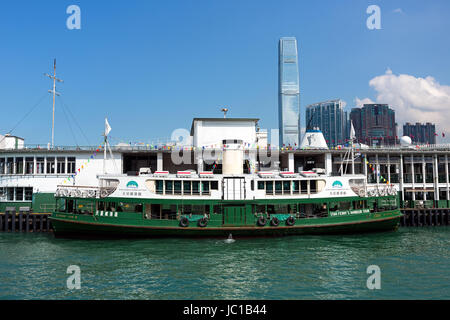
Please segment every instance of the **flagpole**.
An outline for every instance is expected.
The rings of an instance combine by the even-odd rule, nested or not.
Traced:
[[[104,151],[103,168],[103,174],[106,174],[106,157],[107,139],[107,130],[108,130],[107,126],[108,122],[107,123],[107,118],[105,118],[105,123],[104,140]]]
[[[352,175],[356,174],[355,173],[354,166],[354,146],[353,142],[355,137],[354,138],[355,134],[354,129],[352,121],[351,122],[351,127],[350,131],[351,139],[351,149],[352,167]]]

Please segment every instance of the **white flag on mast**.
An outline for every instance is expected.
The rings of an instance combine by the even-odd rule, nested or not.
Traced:
[[[107,118],[105,118],[105,136],[107,136],[111,130],[111,128],[108,122]]]
[[[350,136],[350,140],[353,141],[355,138],[355,132],[354,127],[352,121],[351,122]]]

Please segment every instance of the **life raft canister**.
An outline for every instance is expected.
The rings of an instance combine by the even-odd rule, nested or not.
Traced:
[[[290,216],[290,217],[286,219],[286,225],[291,226],[293,226],[295,223],[295,218],[292,216]]]
[[[274,226],[275,227],[279,225],[280,221],[277,217],[273,217],[270,222],[271,226]]]
[[[206,227],[207,223],[208,223],[208,219],[207,218],[203,218],[197,221],[199,222],[197,223],[199,227]]]
[[[257,221],[257,225],[260,226],[264,226],[266,225],[267,221],[266,217],[262,216],[260,216]]]
[[[180,223],[179,223],[181,227],[187,227],[189,225],[189,221],[186,217],[182,217],[180,220]]]

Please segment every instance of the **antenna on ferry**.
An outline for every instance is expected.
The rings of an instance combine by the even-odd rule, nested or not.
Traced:
[[[56,78],[56,59],[54,59],[53,74],[54,75],[50,75],[46,73],[43,74],[53,80],[53,88],[52,90],[48,90],[48,92],[53,94],[53,105],[52,124],[52,140],[51,144],[52,150],[54,147],[54,131],[55,111],[55,96],[58,95],[58,96],[61,95],[57,92],[56,91],[56,81],[61,82],[63,82],[63,80],[58,78]]]
[[[221,110],[224,114],[224,118],[226,118],[226,115],[229,110],[228,108],[222,108]]]

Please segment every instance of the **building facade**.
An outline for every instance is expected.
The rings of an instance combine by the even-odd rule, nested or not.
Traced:
[[[364,104],[363,108],[353,108],[350,114],[350,118],[354,126],[357,142],[372,146],[395,145],[398,139],[397,132],[397,125],[395,121],[395,111],[386,104]]]
[[[413,124],[409,123],[403,125],[403,136],[409,136],[414,144],[436,144],[436,135],[437,137],[436,131],[435,124],[429,123],[424,124],[418,123]]]
[[[333,146],[344,144],[349,140],[349,125],[348,114],[343,108],[343,104],[340,99],[336,99],[312,104],[306,107],[306,121],[307,127],[317,127],[322,131],[328,146],[332,147]]]
[[[290,146],[294,147],[299,145],[301,140],[300,133],[300,99],[299,80],[297,39],[293,37],[282,37],[279,42],[279,146]]]

